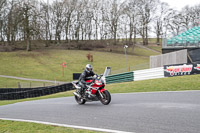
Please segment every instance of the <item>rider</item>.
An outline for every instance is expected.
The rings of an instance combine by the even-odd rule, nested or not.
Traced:
[[[80,76],[79,79],[79,84],[81,87],[80,91],[79,89],[78,92],[80,95],[82,90],[82,93],[86,87],[86,83],[87,85],[86,80],[87,78],[95,75],[95,73],[93,71],[92,65],[88,64],[87,64],[84,71],[83,72]]]

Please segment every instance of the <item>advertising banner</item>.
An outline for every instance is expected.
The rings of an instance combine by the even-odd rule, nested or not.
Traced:
[[[78,80],[81,74],[82,73],[73,73],[73,80]]]
[[[167,77],[180,76],[187,75],[200,74],[200,64],[179,64],[177,65],[165,65],[164,68],[164,76]]]

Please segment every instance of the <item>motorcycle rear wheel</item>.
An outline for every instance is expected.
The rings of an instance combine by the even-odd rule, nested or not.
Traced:
[[[79,96],[75,96],[75,99],[78,104],[81,104],[79,105],[85,104],[86,100],[78,97]]]
[[[111,96],[109,92],[109,91],[106,90],[102,92],[103,97],[102,99],[100,95],[100,100],[102,104],[107,105],[111,102]]]

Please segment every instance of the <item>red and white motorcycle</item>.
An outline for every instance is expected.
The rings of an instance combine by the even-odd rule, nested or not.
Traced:
[[[77,93],[77,90],[81,88],[79,84],[77,83],[79,82],[72,82],[73,85],[76,89],[75,93],[74,91],[75,100],[76,100],[78,104],[85,104],[85,102],[98,101],[100,100],[102,104],[107,105],[111,102],[111,96],[109,92],[109,91],[104,88],[105,86],[104,80],[102,79],[102,75],[100,76],[96,75],[96,77],[88,78],[90,79],[86,80],[87,86],[86,84],[86,88],[85,90],[81,95]]]

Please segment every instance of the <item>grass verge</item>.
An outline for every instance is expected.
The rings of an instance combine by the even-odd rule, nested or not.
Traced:
[[[193,90],[200,90],[200,75],[187,75],[185,76],[171,77],[159,79],[153,79],[149,80],[137,81],[126,83],[112,84],[107,86],[107,87],[111,93],[121,93],[140,92],[144,92],[163,91],[174,91]]]
[[[83,130],[70,128],[55,126],[41,124],[25,122],[17,122],[4,120],[0,120],[0,129],[1,127],[0,132],[3,133],[95,133],[96,131]]]

